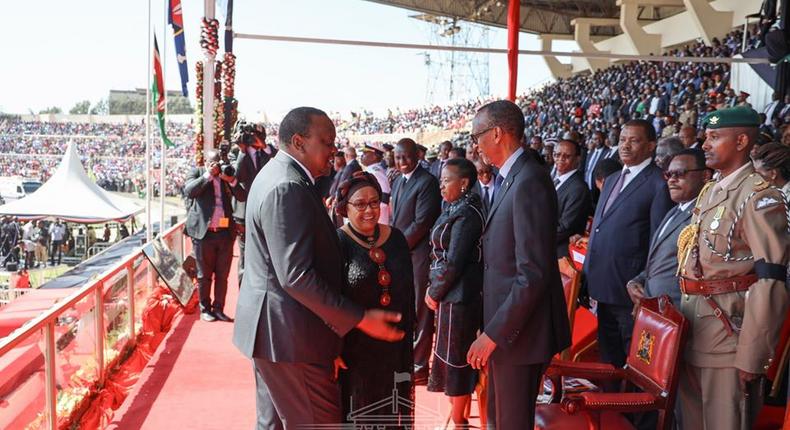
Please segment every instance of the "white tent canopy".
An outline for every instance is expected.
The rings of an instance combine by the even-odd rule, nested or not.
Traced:
[[[19,200],[0,206],[0,215],[17,216],[24,219],[59,218],[69,222],[86,223],[98,223],[115,220],[123,221],[138,213],[143,209],[127,199],[106,192],[89,178],[80,160],[73,142],[68,145],[66,152],[53,176],[35,192]]]

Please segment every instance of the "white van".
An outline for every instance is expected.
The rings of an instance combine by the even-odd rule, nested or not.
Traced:
[[[20,177],[0,177],[0,196],[5,202],[9,202],[20,199],[36,191],[42,184],[40,181],[32,179],[27,179]]]

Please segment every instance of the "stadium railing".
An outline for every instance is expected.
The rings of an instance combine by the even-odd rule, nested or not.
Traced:
[[[8,336],[0,340],[0,428],[32,428],[55,429],[59,427],[59,420],[68,416],[83,403],[90,390],[102,386],[108,372],[122,353],[132,346],[142,327],[142,312],[156,283],[157,275],[140,248],[124,258],[114,266]],[[164,232],[163,239],[177,257],[183,259],[189,252],[189,242],[185,240],[183,221]]]

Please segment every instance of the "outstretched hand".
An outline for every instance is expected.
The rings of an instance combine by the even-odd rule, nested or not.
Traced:
[[[371,309],[366,311],[362,319],[356,327],[364,333],[373,338],[390,342],[395,342],[401,340],[406,334],[393,325],[401,320],[401,314],[396,312],[386,311],[378,309]]]

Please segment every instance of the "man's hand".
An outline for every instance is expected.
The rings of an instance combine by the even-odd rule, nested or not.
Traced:
[[[753,381],[759,378],[762,375],[748,372],[738,369],[738,374],[739,384],[741,391],[747,394],[749,389],[749,384]]]
[[[366,310],[362,320],[355,326],[364,333],[373,338],[390,342],[395,342],[400,340],[405,336],[404,332],[396,328],[393,323],[398,323],[401,319],[401,313],[387,311],[376,309]]]
[[[342,369],[347,370],[348,368],[342,357],[338,356],[334,361],[333,381],[337,381],[339,376],[339,370]]]
[[[226,175],[223,173],[221,173],[218,175],[221,180],[226,182],[228,183],[232,183],[235,179],[235,177]]]
[[[433,310],[431,311],[436,311],[438,307],[438,303],[439,302],[435,301],[426,291],[425,302],[429,309]]]
[[[471,345],[467,354],[467,361],[473,369],[479,370],[486,366],[491,354],[496,349],[496,344],[483,332]]]
[[[634,281],[629,281],[626,286],[627,291],[629,296],[634,304],[638,305],[641,300],[645,298],[645,290],[644,285],[638,282]]]

